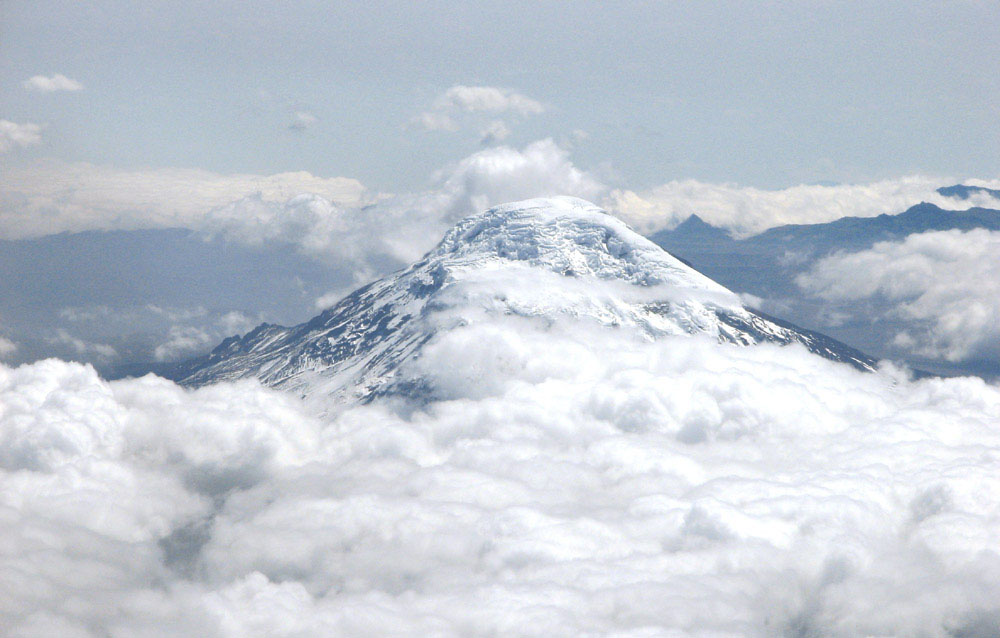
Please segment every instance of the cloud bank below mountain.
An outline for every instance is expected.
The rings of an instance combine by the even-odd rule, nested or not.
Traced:
[[[1000,620],[1000,517],[997,513],[1000,389],[972,378],[910,381],[892,368],[871,375],[820,359],[796,347],[727,347],[696,338],[669,338],[653,344],[620,332],[569,323],[545,328],[514,318],[444,333],[406,374],[432,376],[447,398],[414,411],[388,402],[355,407],[305,403],[251,383],[221,384],[190,392],[155,377],[106,383],[87,367],[51,360],[0,372],[0,511],[6,531],[0,551],[0,611],[7,635],[260,636],[352,635],[449,636],[990,635]]]

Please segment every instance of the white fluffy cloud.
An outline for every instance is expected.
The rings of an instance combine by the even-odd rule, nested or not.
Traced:
[[[147,169],[125,170],[83,163],[46,162],[23,168],[9,168],[0,177],[0,238],[9,239],[32,237],[68,231],[178,227],[197,228],[210,209],[255,193],[265,201],[283,201],[305,192],[314,193],[344,206],[358,206],[368,201],[365,189],[357,180],[341,177],[321,178],[302,171],[269,175],[224,175],[196,169]]]
[[[965,208],[973,206],[1000,208],[1000,201],[979,192],[961,203],[934,192],[936,188],[957,183],[955,179],[920,176],[911,176],[862,184],[828,186],[818,185],[801,185],[778,190],[768,190],[731,184],[719,184],[688,180],[673,181],[639,193],[627,189],[613,192],[607,204],[638,230],[647,234],[676,225],[694,213],[711,224],[730,229],[739,235],[753,234],[782,224],[806,224],[828,222],[845,216],[870,217],[882,214],[896,214],[922,201],[933,203],[945,208]],[[961,183],[997,188],[1000,180],[966,180]]]
[[[573,165],[566,148],[548,139],[529,144],[522,150],[502,146],[481,151],[437,172],[431,189],[423,193],[395,196],[392,202],[443,200],[471,201],[461,193],[488,194],[477,200],[496,203],[507,200],[539,195],[568,194],[595,200],[645,234],[671,227],[695,213],[710,222],[744,235],[785,223],[818,223],[844,217],[898,213],[923,200],[948,208],[1000,207],[1000,201],[980,192],[961,202],[938,195],[933,189],[955,183],[956,179],[915,176],[864,184],[832,186],[806,185],[779,190],[768,190],[687,180],[671,182],[644,192],[608,190],[597,176]],[[368,193],[360,182],[344,177],[322,178],[303,172],[272,175],[224,175],[192,169],[123,170],[81,163],[48,162],[25,168],[11,168],[0,176],[0,238],[21,238],[68,231],[170,227],[217,228],[219,213],[208,214],[212,208],[225,208],[241,198],[259,199],[269,205],[291,203],[300,194],[318,195],[338,209],[354,209],[387,198]],[[257,226],[257,230],[244,229],[241,236],[287,236],[288,215],[250,211],[246,226]],[[479,132],[485,144],[500,142],[510,131],[502,119],[483,122]],[[374,223],[391,208],[383,204],[363,217]],[[969,179],[963,183],[999,188],[1000,181]],[[452,97],[446,103],[476,105],[477,100]],[[439,235],[444,228],[432,226],[417,234]],[[30,131],[19,138],[31,144]],[[273,222],[280,228],[265,228]]]
[[[50,77],[39,75],[34,76],[23,82],[23,86],[27,89],[47,93],[62,91],[78,91],[84,88],[82,84],[77,81],[60,74],[56,74]]]
[[[575,166],[569,157],[569,153],[549,138],[529,144],[522,150],[506,147],[491,148],[476,153],[437,173],[438,191],[430,195],[432,199],[444,198],[454,221],[472,213],[503,202],[558,195],[569,195],[591,200],[599,199],[606,191],[606,187],[591,174]]]
[[[975,379],[909,381],[892,369],[868,375],[790,347],[735,348],[686,337],[651,344],[614,330],[547,329],[521,317],[443,333],[409,373],[431,374],[449,398],[415,410],[387,403],[323,409],[245,382],[187,391],[154,377],[108,384],[84,366],[50,360],[15,369],[0,366],[0,511],[5,531],[0,548],[0,611],[7,635],[254,636],[504,636],[994,635],[1000,615],[999,431],[1000,389]]]
[[[822,259],[797,279],[799,286],[809,293],[831,301],[852,301],[880,295],[892,303],[890,313],[914,322],[921,327],[900,332],[895,339],[898,347],[931,357],[943,357],[951,361],[996,357],[1000,352],[1000,233],[979,229],[967,232],[955,230],[914,234],[899,242],[881,242],[866,250],[853,253],[838,253]]]
[[[30,123],[19,124],[11,121],[0,119],[0,153],[4,153],[9,151],[15,147],[24,147],[37,144],[41,141],[41,125]]]

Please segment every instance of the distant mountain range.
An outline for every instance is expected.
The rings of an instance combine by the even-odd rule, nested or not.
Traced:
[[[957,229],[963,231],[977,229],[1000,230],[1000,210],[973,208],[965,210],[947,210],[930,203],[920,203],[899,214],[870,217],[845,217],[829,223],[775,227],[751,237],[736,239],[723,229],[713,227],[694,214],[674,229],[659,232],[649,237],[652,241],[730,289],[762,298],[769,305],[780,308],[781,314],[791,321],[823,331],[877,356],[887,356],[885,345],[903,325],[899,321],[882,317],[832,315],[822,301],[807,298],[795,283],[795,277],[806,270],[819,259],[838,251],[858,251],[872,247],[876,242],[899,241],[914,233]],[[1000,371],[1000,362],[994,367],[979,362],[971,366],[955,365],[915,358],[909,363],[922,368],[943,373],[995,374]],[[971,194],[984,192],[999,197],[1000,192],[980,187],[959,185],[937,189],[942,195],[966,200]]]
[[[929,203],[920,203],[897,215],[884,214],[874,217],[846,217],[828,223],[787,225],[776,227],[745,239],[734,239],[726,230],[712,226],[694,214],[675,228],[654,234],[649,238],[656,244],[691,263],[697,269],[730,288],[759,295],[788,290],[791,278],[801,270],[795,265],[814,260],[837,251],[854,251],[866,249],[880,241],[899,241],[911,234],[939,230],[970,230],[978,228],[1000,231],[1000,211],[982,208],[971,208],[967,210],[946,210]]]

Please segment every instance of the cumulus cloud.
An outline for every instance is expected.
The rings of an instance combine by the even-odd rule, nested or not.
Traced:
[[[647,234],[675,226],[694,213],[714,225],[732,230],[738,235],[751,235],[782,224],[806,224],[828,222],[845,216],[870,217],[882,214],[895,214],[923,201],[933,203],[945,208],[966,208],[973,206],[1000,208],[1000,201],[984,193],[977,193],[967,202],[935,193],[936,188],[957,183],[955,179],[920,176],[911,176],[862,184],[838,185],[801,185],[778,190],[769,190],[724,183],[708,183],[695,180],[672,181],[645,191],[615,190],[606,203],[634,227]],[[965,183],[997,188],[1000,181],[966,180]]]
[[[445,201],[454,221],[472,213],[503,202],[558,195],[569,195],[591,200],[600,199],[607,189],[594,176],[574,165],[566,151],[549,138],[532,143],[520,150],[505,146],[480,151],[437,173],[435,178],[439,186],[437,192],[430,195],[430,200]]]
[[[0,176],[0,238],[15,239],[68,231],[176,227],[200,229],[208,211],[259,193],[261,201],[283,203],[301,194],[317,195],[334,203],[339,208],[358,208],[386,197],[370,194],[359,181],[344,177],[322,178],[303,172],[269,175],[223,175],[195,169],[124,170],[82,163],[47,162],[24,168],[10,168]],[[500,173],[516,169],[516,162],[541,163],[537,179],[521,174],[521,182],[533,182],[533,188],[509,189],[513,193],[572,194],[596,200],[645,235],[671,227],[695,213],[707,221],[745,235],[786,223],[818,223],[846,216],[870,216],[897,213],[923,200],[945,208],[1000,207],[1000,200],[979,192],[962,201],[937,194],[934,189],[957,182],[951,178],[908,177],[865,184],[833,186],[805,185],[776,191],[689,180],[671,182],[644,192],[606,189],[597,176],[574,166],[567,156],[570,145],[541,139],[519,151],[502,146],[475,154],[437,172],[431,190],[454,187],[446,182],[449,172],[474,163],[492,163]],[[0,122],[0,149],[38,142],[40,127]],[[484,144],[494,145],[509,134],[509,126],[500,119],[483,122],[479,131]],[[999,181],[970,179],[963,182],[1000,189]],[[7,127],[30,127],[3,141]],[[429,192],[397,196],[396,201],[428,196]],[[551,170],[557,164],[570,169]]]
[[[978,635],[988,635],[1000,612],[1000,519],[997,515],[1000,389],[975,378],[913,380],[891,368],[867,375],[790,347],[736,348],[679,336],[650,344],[625,331],[508,318],[441,333],[406,373],[431,378],[446,398],[416,409],[382,400],[365,406],[313,404],[245,382],[186,391],[155,377],[106,384],[84,365],[47,361],[14,369],[0,366],[0,511],[6,531],[0,549],[0,612],[8,634],[111,635],[302,636],[334,635],[463,636]]]
[[[84,163],[67,163],[51,161],[26,167],[7,169],[0,178],[0,238],[17,239],[70,231],[178,227],[197,228],[210,209],[228,204],[240,198],[256,193],[263,201],[284,201],[304,192],[313,193],[345,206],[359,206],[369,201],[365,188],[356,180],[342,177],[324,178],[305,172],[282,173],[273,175],[221,174],[195,169],[143,169],[127,170]]]
[[[46,93],[61,91],[78,91],[84,88],[82,84],[61,74],[56,74],[50,77],[39,75],[34,76],[23,82],[23,85],[26,89]]]
[[[798,285],[806,292],[828,300],[841,302],[880,297],[890,302],[889,314],[914,322],[917,327],[898,332],[894,344],[905,350],[932,357],[943,357],[950,361],[996,357],[1000,354],[1000,233],[978,229],[966,232],[956,230],[932,232],[911,235],[901,242],[880,242],[867,250],[851,253],[837,253],[822,259],[797,278]]]
[[[29,123],[20,124],[6,120],[0,119],[0,153],[5,153],[16,147],[24,147],[37,144],[41,141],[41,126],[37,124]]]

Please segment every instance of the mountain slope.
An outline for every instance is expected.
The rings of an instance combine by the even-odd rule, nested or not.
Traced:
[[[362,399],[387,392],[419,397],[433,396],[434,389],[401,372],[438,335],[461,327],[520,317],[530,329],[547,330],[572,324],[621,330],[648,340],[665,336],[703,334],[726,343],[749,345],[762,342],[801,343],[815,353],[865,369],[873,368],[875,360],[834,340],[774,320],[745,308],[735,294],[693,269],[588,202],[572,198],[550,198],[506,204],[466,218],[450,231],[436,248],[411,267],[361,288],[307,323],[288,328],[264,323],[243,337],[228,339],[207,356],[185,363],[176,375],[183,384],[194,385],[254,376],[266,384],[304,393],[349,393]]]

